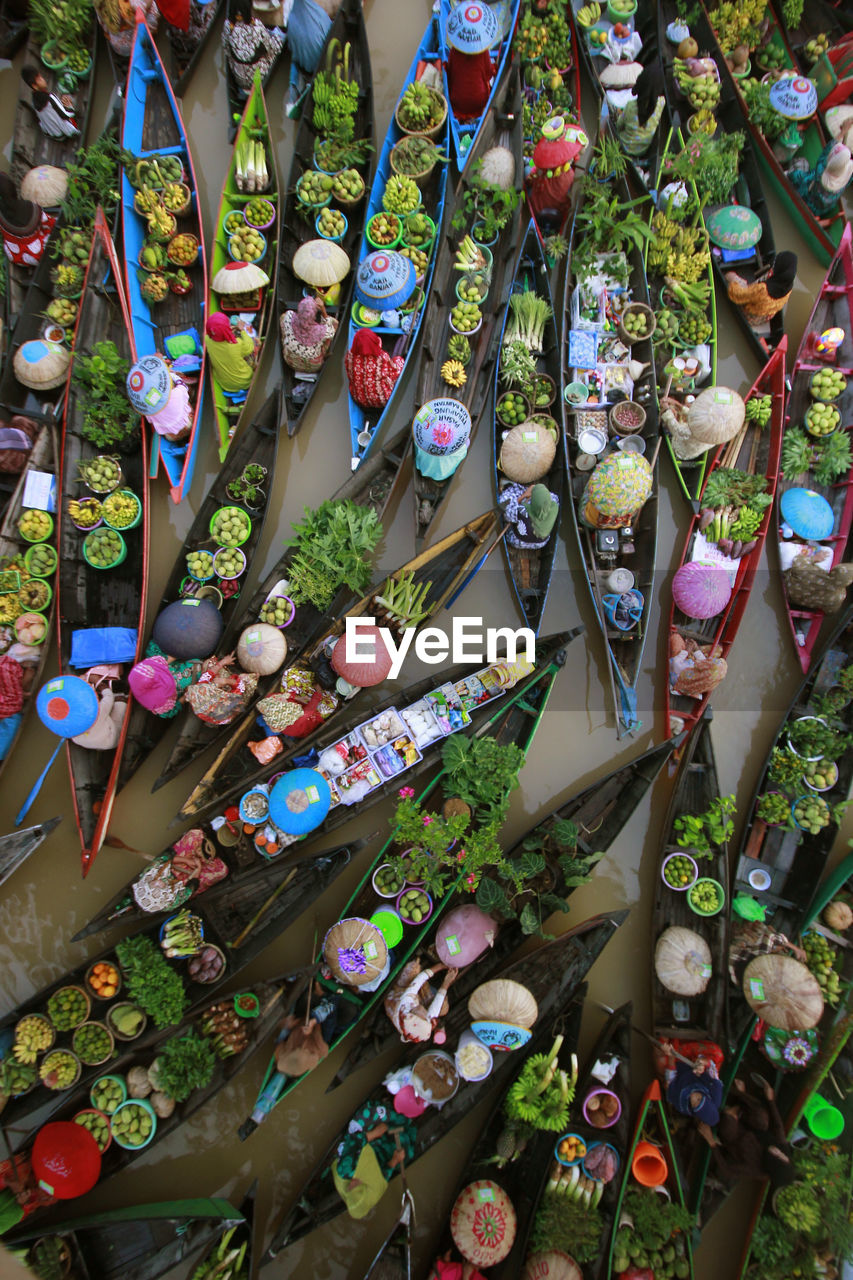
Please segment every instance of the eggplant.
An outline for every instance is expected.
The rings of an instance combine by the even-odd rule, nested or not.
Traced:
[[[748,555],[755,549],[758,544],[758,539],[753,539],[742,545],[740,553],[739,553],[741,557]]]
[[[718,540],[716,544],[721,553],[727,556],[732,556],[733,544],[732,539],[724,538]]]
[[[713,522],[715,515],[714,510],[706,508],[700,512],[698,528],[702,533]]]

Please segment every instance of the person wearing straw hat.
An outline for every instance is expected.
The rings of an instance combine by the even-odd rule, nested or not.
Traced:
[[[495,69],[489,50],[492,39],[497,33],[497,21],[487,5],[477,2],[464,4],[454,11],[445,28],[445,34],[449,52],[446,67],[450,106],[457,120],[463,121],[476,119],[482,114],[490,95]]]
[[[23,266],[35,266],[40,261],[56,219],[34,202],[19,197],[14,182],[8,174],[0,172],[0,230],[2,234],[5,255],[10,262]]]
[[[219,310],[209,315],[205,328],[205,347],[212,370],[223,391],[233,393],[247,390],[253,379],[260,347],[260,342],[243,320],[234,327],[228,317]]]
[[[285,310],[280,323],[282,352],[285,363],[296,372],[316,374],[322,368],[338,326],[338,319],[328,316],[323,300],[315,297],[303,297],[295,310]]]
[[[498,502],[505,519],[511,526],[507,534],[507,543],[522,549],[538,549],[547,545],[559,514],[559,498],[542,483],[526,486],[521,483],[514,482],[507,485],[499,495]]]
[[[22,69],[21,76],[25,83],[31,88],[33,109],[38,119],[41,131],[47,136],[56,138],[80,136],[73,112],[73,99],[67,94],[60,97],[50,92],[47,82],[44,77],[35,67],[26,66]]]
[[[770,324],[770,345],[776,347],[784,332],[783,310],[792,292],[797,270],[797,255],[789,251],[778,252],[768,273],[750,283],[736,272],[731,272],[726,275],[728,297],[741,309],[748,324],[755,326]]]
[[[359,329],[354,336],[352,345],[345,355],[345,366],[349,382],[350,393],[357,404],[366,409],[380,409],[384,408],[405,365],[405,358],[401,356],[390,356],[384,350],[379,336],[370,329]]]
[[[788,175],[792,185],[819,220],[835,213],[842,193],[853,178],[853,156],[848,146],[831,138],[812,169],[793,168]]]
[[[719,1077],[719,1069],[724,1059],[723,1051],[713,1042],[670,1041],[662,1040],[660,1052],[656,1057],[656,1067],[664,1078],[666,1099],[680,1114],[712,1126],[718,1123],[723,1093],[723,1087]],[[683,1061],[685,1057],[690,1059],[690,1063]],[[680,1057],[675,1057],[676,1050]]]
[[[640,157],[648,151],[658,129],[665,104],[663,77],[658,59],[654,58],[642,71],[633,87],[632,96],[616,120],[616,131],[623,150],[632,157]]]

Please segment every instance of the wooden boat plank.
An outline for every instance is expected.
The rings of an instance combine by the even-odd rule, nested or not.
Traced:
[[[0,887],[13,874],[59,824],[62,820],[61,815],[31,827],[14,831],[0,837]]]

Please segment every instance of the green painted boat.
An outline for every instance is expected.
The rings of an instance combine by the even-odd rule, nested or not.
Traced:
[[[260,77],[257,73],[253,89],[246,103],[236,137],[220,200],[210,257],[207,316],[222,310],[251,317],[251,323],[261,345],[250,382],[243,391],[235,393],[226,392],[218,380],[212,360],[208,360],[220,461],[224,461],[231,440],[239,430],[261,359],[261,355],[273,309],[278,268],[280,205],[276,149],[270,133],[268,113]],[[259,197],[274,206],[274,214],[268,225],[257,224],[265,241],[264,253],[255,261],[268,277],[269,283],[239,304],[234,294],[223,294],[214,287],[217,274],[235,259],[224,223],[232,214],[238,224],[251,201]],[[258,143],[263,149],[268,181],[256,190],[250,174],[256,169],[249,149],[257,150]],[[247,182],[240,175],[248,172]]]

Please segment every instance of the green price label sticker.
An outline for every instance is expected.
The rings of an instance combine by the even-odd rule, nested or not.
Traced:
[[[372,941],[368,941],[364,944],[363,953],[366,958],[372,960],[376,958],[377,954],[377,949],[375,943]]]
[[[316,786],[310,786],[306,788],[306,794],[310,803],[317,803],[320,799],[318,790]]]
[[[750,982],[750,992],[753,998],[762,1002],[765,998],[765,991],[763,981],[751,979]]]
[[[495,1201],[494,1190],[492,1187],[481,1187],[477,1189],[477,1199],[482,1203],[491,1203]]]
[[[445,939],[445,944],[448,952],[452,955],[458,954],[461,950],[461,946],[456,935],[451,935]]]

